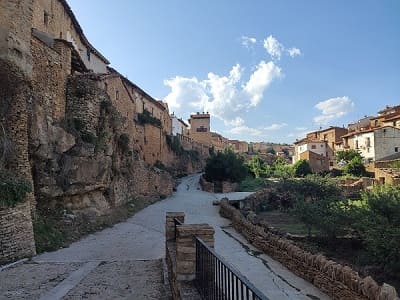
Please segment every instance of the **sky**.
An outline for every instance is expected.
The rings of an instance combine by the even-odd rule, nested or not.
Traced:
[[[110,60],[112,66],[156,99],[167,101],[171,112],[186,120],[195,112],[209,112],[211,116],[211,129],[228,138],[249,141],[292,143],[308,132],[331,126],[344,126],[365,116],[373,116],[387,105],[400,105],[400,0],[342,0],[332,1],[310,0],[305,1],[285,0],[116,0],[68,0],[85,34],[94,47]]]

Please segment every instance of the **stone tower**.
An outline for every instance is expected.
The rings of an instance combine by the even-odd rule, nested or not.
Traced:
[[[33,185],[31,170],[28,153],[28,106],[31,96],[31,78],[32,68],[30,46],[33,5],[33,0],[0,0],[0,123],[5,130],[7,137],[12,142],[14,155],[8,163],[8,168],[20,176],[25,178]],[[35,255],[35,247],[32,224],[32,217],[35,211],[35,199],[33,193],[27,196],[26,201],[13,208],[0,208],[0,264],[20,258]]]
[[[198,113],[191,115],[189,121],[190,125],[189,136],[194,140],[203,144],[207,146],[211,145],[210,119],[210,114],[208,113],[199,113],[198,111]]]

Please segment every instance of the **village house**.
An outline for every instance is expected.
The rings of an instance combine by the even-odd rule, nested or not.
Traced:
[[[232,148],[235,153],[245,153],[249,152],[249,146],[247,142],[246,141],[232,140],[227,141]]]
[[[316,173],[329,170],[329,159],[327,155],[327,141],[322,141],[314,139],[310,139],[310,137],[307,137],[294,143],[295,148],[293,158],[292,156],[293,164],[300,160],[306,160],[308,161],[313,172]]]
[[[179,134],[184,136],[188,136],[189,132],[189,125],[184,122],[181,118],[178,118],[174,113],[170,115],[172,127],[172,135],[175,136]]]
[[[79,56],[87,70],[97,73],[107,73],[107,66],[109,62],[98,50],[93,47],[84,34],[76,18],[66,0],[60,0],[56,1],[50,0],[36,0],[33,11],[33,17],[32,32],[43,39],[47,39],[50,43],[57,39],[66,41],[72,44],[73,48]]]

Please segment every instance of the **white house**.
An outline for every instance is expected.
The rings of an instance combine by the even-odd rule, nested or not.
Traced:
[[[301,154],[307,151],[310,151],[323,156],[327,157],[327,145],[326,141],[320,141],[303,139],[294,143],[295,147],[293,158],[293,163],[295,163],[299,160],[301,159]]]
[[[186,135],[188,129],[188,125],[181,119],[176,116],[175,114],[171,114],[172,130],[172,135],[175,136],[178,134],[185,135]]]

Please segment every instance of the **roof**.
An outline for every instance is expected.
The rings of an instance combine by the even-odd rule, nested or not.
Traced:
[[[294,145],[302,144],[311,143],[324,143],[327,141],[319,140],[311,140],[306,137],[307,138],[304,138],[295,142],[294,141]]]
[[[189,127],[189,125],[184,122],[181,118],[178,118],[178,121],[182,123],[185,127]]]
[[[73,25],[80,37],[82,42],[106,64],[110,64],[110,62],[90,43],[84,34],[82,29],[78,21],[69,5],[66,0],[59,0],[60,2],[64,7],[64,8],[71,19]]]
[[[377,161],[377,162],[390,161],[400,159],[400,152],[393,154],[385,157],[378,160]]]

